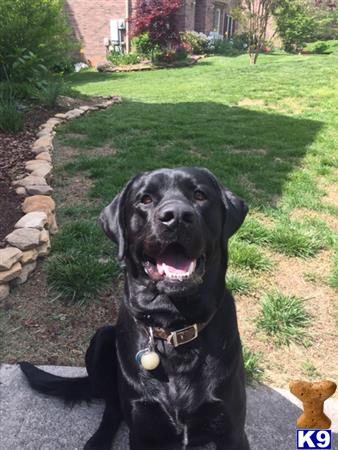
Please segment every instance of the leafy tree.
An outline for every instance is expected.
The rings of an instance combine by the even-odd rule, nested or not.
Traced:
[[[296,51],[302,48],[305,44],[307,42],[312,40],[314,36],[314,30],[316,29],[317,25],[314,14],[314,11],[308,1],[300,0],[281,0],[278,6],[275,10],[274,13],[276,21],[277,31],[283,42],[284,47],[286,51]]]
[[[138,36],[144,33],[148,33],[151,41],[153,45],[157,45],[164,49],[180,42],[180,36],[177,27],[176,13],[182,5],[181,0],[137,0],[136,7],[131,22],[131,33],[133,37]]]
[[[246,32],[248,36],[248,51],[251,64],[256,64],[259,53],[263,48],[266,42],[267,28],[272,16],[273,11],[279,0],[243,0],[242,6],[240,8],[236,8],[236,17],[239,21],[244,32]]]
[[[0,80],[7,79],[11,79],[18,74],[18,70],[14,70],[18,62],[22,65],[32,65],[32,61],[44,66],[49,69],[56,65],[59,66],[66,63],[69,55],[69,51],[73,46],[71,38],[71,32],[65,17],[62,0],[0,0],[0,15],[1,19],[0,34]]]

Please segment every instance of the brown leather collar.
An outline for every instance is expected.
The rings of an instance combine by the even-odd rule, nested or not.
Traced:
[[[175,347],[185,344],[197,338],[199,334],[211,321],[215,315],[216,311],[215,310],[206,322],[193,324],[184,328],[173,331],[169,331],[162,328],[156,327],[152,328],[154,338],[155,337],[164,340]]]

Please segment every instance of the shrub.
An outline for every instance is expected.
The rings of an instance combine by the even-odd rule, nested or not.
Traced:
[[[40,63],[48,69],[69,59],[69,50],[75,47],[72,42],[70,29],[65,18],[62,0],[1,0],[0,7],[1,24],[0,31],[0,80],[8,79],[19,81],[27,81],[16,64],[27,67],[28,61],[32,69]]]
[[[10,89],[6,91],[0,91],[0,130],[4,132],[12,133],[16,133],[22,131],[24,122],[23,119],[23,113],[19,109],[17,100],[14,93]]]
[[[113,64],[118,66],[123,65],[131,65],[138,64],[140,61],[140,57],[138,54],[134,53],[126,53],[126,54],[116,51],[112,51],[110,55],[108,56],[108,60]]]
[[[176,13],[180,8],[182,3],[181,0],[138,0],[133,15],[130,22],[131,26],[131,34],[133,37],[142,35],[144,33],[148,33],[151,41],[154,46],[157,45],[162,49],[166,49],[180,42],[180,38],[177,26]]]
[[[156,64],[171,64],[175,62],[181,62],[186,60],[188,55],[185,49],[186,48],[184,48],[180,46],[175,49],[169,50],[160,50],[158,49],[154,51],[151,58],[153,63]]]
[[[140,55],[141,56],[147,57],[151,57],[152,53],[156,50],[159,50],[158,45],[155,44],[151,41],[150,36],[148,32],[146,32],[141,34],[141,35],[136,37],[132,40],[132,44],[135,49],[136,53]]]
[[[63,83],[58,80],[49,80],[41,83],[40,82],[38,87],[32,91],[32,97],[38,101],[41,104],[50,108],[54,107],[56,104],[58,96],[62,94],[63,90]]]
[[[230,40],[215,39],[210,41],[209,46],[209,51],[213,52],[213,53],[225,56],[235,56],[241,53],[238,49],[234,48],[233,42]]]
[[[195,54],[203,54],[208,52],[209,50],[209,42],[208,38],[205,34],[196,32],[197,31],[186,31],[188,32],[183,32],[180,34],[182,43],[190,47],[191,48],[191,52]]]
[[[281,0],[274,12],[278,34],[281,38],[286,51],[296,51],[302,48],[306,42],[312,40],[314,31],[316,28],[316,22],[312,14],[309,4],[305,4],[303,0]]]
[[[249,34],[245,32],[240,34],[235,34],[232,38],[233,48],[238,50],[243,51],[247,50],[249,45]]]
[[[307,53],[322,54],[329,54],[333,53],[338,52],[338,40],[331,40],[327,41],[317,41],[306,45],[303,50]]]

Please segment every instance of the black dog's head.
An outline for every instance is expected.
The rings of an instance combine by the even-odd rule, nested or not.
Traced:
[[[227,257],[226,245],[229,237],[240,227],[247,213],[247,208],[243,201],[221,185],[210,171],[200,168],[180,168],[178,169],[162,169],[137,175],[126,186],[103,211],[100,218],[104,231],[118,246],[118,258],[125,261],[129,272],[139,285],[145,286],[153,292],[158,292],[173,297],[189,294],[206,283],[212,285],[221,277],[223,284]]]

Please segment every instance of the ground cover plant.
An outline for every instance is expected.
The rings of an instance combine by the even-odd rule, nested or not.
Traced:
[[[308,56],[262,55],[258,66],[248,66],[247,55],[234,58],[212,57],[191,68],[127,74],[102,74],[89,71],[69,76],[68,82],[83,95],[122,94],[123,104],[81,118],[58,129],[54,155],[55,162],[54,183],[61,232],[54,239],[51,255],[46,265],[50,285],[54,287],[39,305],[32,301],[27,311],[9,312],[4,320],[4,329],[11,331],[19,322],[25,348],[15,350],[15,333],[8,333],[9,360],[18,351],[32,354],[32,361],[40,362],[34,342],[28,337],[32,321],[25,325],[28,315],[39,331],[43,317],[48,316],[48,323],[40,333],[58,330],[58,347],[51,342],[49,359],[64,364],[82,364],[80,357],[94,328],[112,322],[113,300],[121,295],[121,276],[116,266],[110,264],[114,247],[100,231],[96,221],[100,211],[136,172],[153,168],[197,165],[208,167],[227,186],[246,200],[251,210],[242,230],[231,239],[228,286],[235,294],[242,338],[248,352],[244,354],[248,367],[258,365],[264,380],[285,387],[291,377],[302,377],[312,366],[325,377],[337,378],[337,350],[332,337],[337,335],[337,277],[334,262],[337,257],[338,204],[337,193],[338,156],[336,144],[338,137],[336,56]],[[306,349],[302,338],[280,345],[263,329],[257,329],[256,321],[262,314],[265,294],[277,291],[285,298],[303,298],[304,316],[299,320],[292,317],[290,325],[305,324],[307,315],[312,317],[304,329],[311,339]],[[79,280],[91,280],[95,289],[85,297],[79,290]],[[72,354],[67,351],[75,333],[81,334],[79,354]],[[91,257],[96,273],[88,277]],[[21,302],[14,292],[12,305]]]

